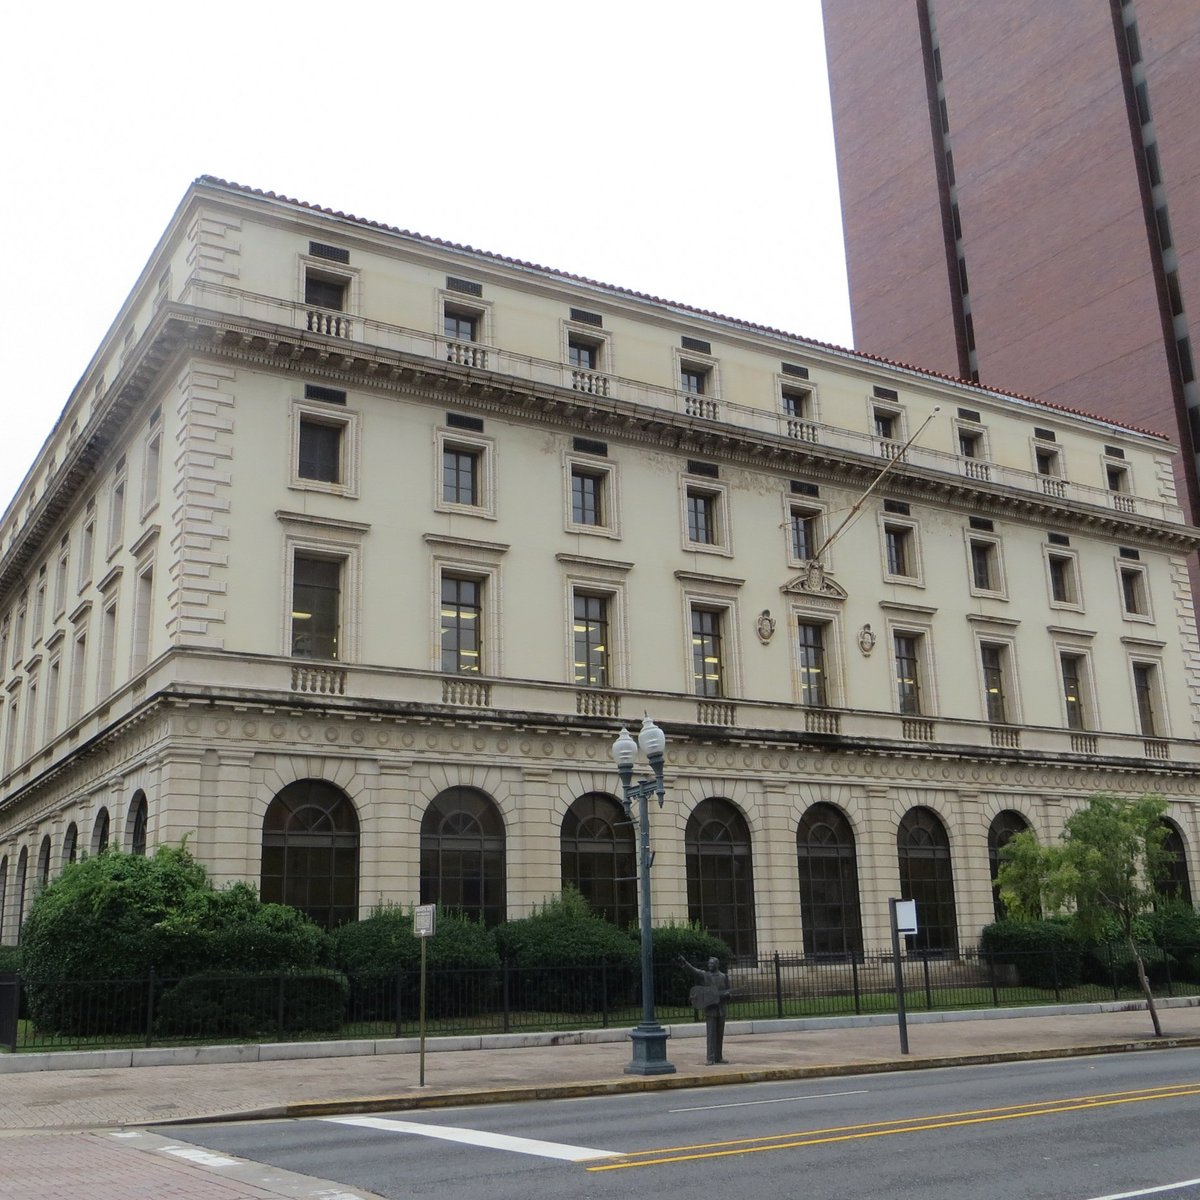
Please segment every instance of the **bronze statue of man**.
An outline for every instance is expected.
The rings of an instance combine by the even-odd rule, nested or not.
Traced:
[[[676,961],[691,972],[699,982],[689,992],[689,1001],[694,1009],[704,1012],[706,1025],[707,1061],[708,1065],[723,1064],[727,1062],[723,1057],[723,1041],[726,1007],[731,991],[727,975],[721,971],[718,959],[714,957],[708,959],[705,971],[695,967],[680,955]]]

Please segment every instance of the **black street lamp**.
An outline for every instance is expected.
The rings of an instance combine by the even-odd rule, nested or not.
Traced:
[[[638,867],[639,871],[641,962],[643,1014],[641,1022],[631,1031],[632,1057],[624,1073],[639,1075],[673,1074],[676,1068],[666,1058],[667,1031],[657,1020],[655,1010],[651,924],[651,903],[649,822],[651,797],[657,796],[660,808],[664,802],[663,764],[666,736],[647,715],[643,723],[636,742],[625,727],[611,748],[622,784],[625,814],[634,820],[633,803],[640,800]],[[654,773],[654,777],[632,782],[633,768],[639,745]]]

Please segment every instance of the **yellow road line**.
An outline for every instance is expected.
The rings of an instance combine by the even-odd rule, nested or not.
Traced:
[[[665,1148],[631,1153],[618,1162],[588,1167],[589,1171],[615,1170],[724,1157],[768,1151],[975,1125],[1163,1099],[1183,1098],[1200,1094],[1200,1084],[1182,1084],[1169,1087],[1103,1094],[1036,1103],[830,1128],[750,1139]]]

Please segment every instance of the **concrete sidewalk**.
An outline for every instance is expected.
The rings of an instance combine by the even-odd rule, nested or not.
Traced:
[[[914,1014],[909,1021],[910,1054],[901,1055],[895,1018],[835,1018],[802,1022],[729,1023],[725,1048],[729,1066],[706,1066],[702,1026],[675,1027],[667,1050],[677,1074],[644,1078],[624,1074],[630,1049],[625,1030],[596,1031],[583,1035],[547,1035],[486,1039],[486,1048],[452,1049],[441,1046],[480,1045],[481,1039],[431,1039],[426,1056],[425,1087],[418,1085],[419,1055],[400,1051],[409,1043],[351,1043],[273,1047],[280,1056],[251,1061],[203,1061],[205,1057],[257,1053],[273,1048],[212,1048],[154,1053],[161,1065],[14,1071],[18,1057],[0,1060],[0,1131],[73,1131],[192,1121],[258,1117],[287,1117],[505,1102],[521,1099],[572,1096],[937,1067],[1122,1050],[1200,1046],[1200,997],[1159,1002],[1164,1038],[1156,1041],[1145,1008],[1113,1005],[993,1012]]]

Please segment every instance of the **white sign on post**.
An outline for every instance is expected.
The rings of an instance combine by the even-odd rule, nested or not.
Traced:
[[[897,932],[902,935],[909,935],[918,933],[918,927],[915,900],[896,900],[895,905],[895,911]]]
[[[414,908],[414,935],[420,938],[432,937],[436,931],[436,905],[421,905]]]

